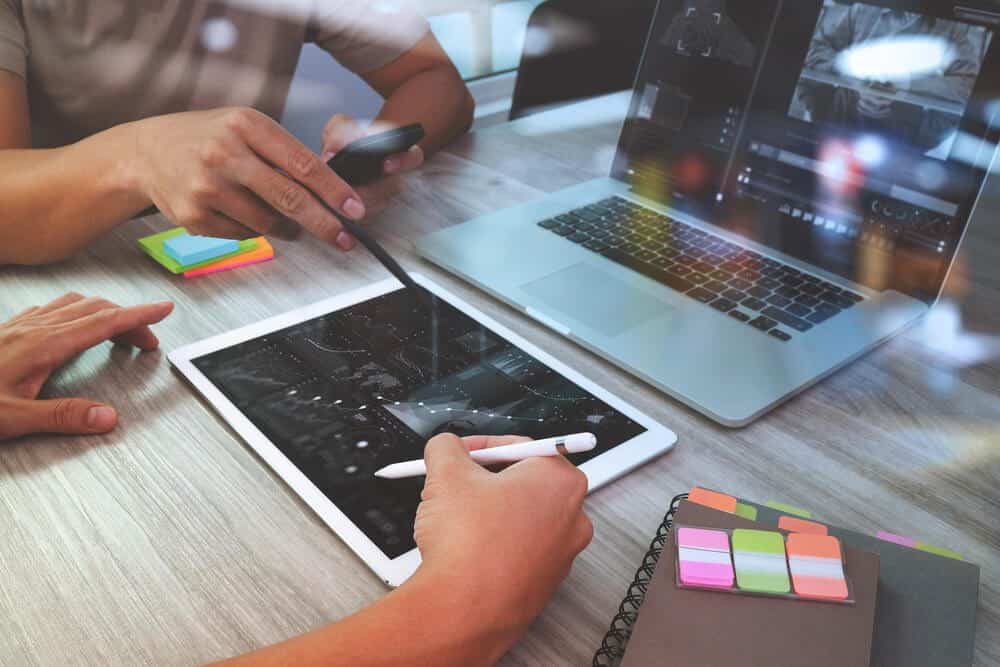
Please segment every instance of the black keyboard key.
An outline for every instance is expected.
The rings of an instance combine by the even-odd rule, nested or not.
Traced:
[[[763,310],[768,305],[763,301],[753,297],[748,297],[741,302],[741,305],[749,309],[757,311]]]
[[[773,306],[767,308],[763,311],[763,315],[771,318],[791,328],[801,332],[806,331],[812,328],[812,324],[781,309]]]
[[[714,270],[714,265],[701,261],[700,261],[693,264],[692,267],[694,270],[705,273],[708,273]]]
[[[563,225],[563,226],[551,229],[553,232],[561,236],[568,236],[576,232],[573,227],[568,225]]]
[[[808,295],[812,296],[816,296],[823,292],[822,288],[815,284],[808,281],[799,286],[800,291]]]
[[[786,311],[798,317],[804,317],[810,314],[812,311],[811,309],[799,303],[793,303],[786,307]]]
[[[784,342],[791,340],[791,335],[779,329],[772,329],[768,331],[768,335],[773,337]]]
[[[728,312],[728,315],[741,322],[746,322],[750,320],[750,316],[743,312],[739,310],[732,310]]]
[[[771,290],[781,285],[779,282],[771,278],[763,277],[757,281],[758,285],[770,290]]]
[[[753,287],[746,291],[752,296],[761,299],[768,297],[772,292],[766,288],[765,288],[758,285]]]
[[[790,299],[792,299],[799,295],[799,291],[797,288],[785,285],[775,290],[775,293]]]
[[[768,303],[778,307],[782,308],[786,306],[791,303],[791,300],[785,297],[775,294],[766,299]]]
[[[719,298],[714,301],[712,301],[709,305],[713,308],[722,312],[727,312],[731,310],[738,305],[732,301],[728,299],[723,298]]]
[[[686,293],[686,295],[694,299],[703,303],[709,303],[716,299],[716,294],[701,287],[695,287],[695,288]]]
[[[633,255],[637,258],[642,261],[650,261],[658,256],[657,254],[647,249],[643,249]]]
[[[578,217],[583,220],[588,222],[600,219],[601,217],[601,213],[597,211],[590,210],[589,208],[585,208],[581,209],[578,209],[572,212]]]
[[[596,252],[601,252],[608,248],[607,245],[597,240],[592,240],[583,244],[583,247]]]
[[[749,325],[762,331],[767,331],[778,325],[778,322],[765,316],[759,316],[749,322]]]
[[[576,243],[581,243],[590,240],[590,236],[583,233],[576,232],[566,237],[567,239]]]
[[[827,301],[832,303],[842,309],[846,309],[854,306],[857,302],[850,298],[844,294],[839,294]]]
[[[626,242],[622,245],[618,249],[627,254],[632,255],[643,250],[638,246],[634,244]]]
[[[722,281],[728,281],[731,277],[730,273],[717,269],[709,275],[714,279]]]
[[[541,221],[537,224],[544,229],[551,229],[560,225],[561,223],[554,219],[549,219]]]
[[[801,277],[789,274],[786,273],[777,279],[783,284],[789,286],[797,286],[803,282]]]
[[[695,272],[693,272],[684,277],[689,281],[696,284],[701,284],[706,282],[709,280],[707,276],[703,274]]]
[[[722,264],[719,268],[730,273],[730,274],[734,275],[741,271],[742,269],[741,265],[731,260]]]
[[[753,270],[743,270],[737,274],[739,278],[751,282],[756,282],[761,278],[761,274]]]
[[[692,283],[654,265],[638,261],[615,248],[611,248],[602,254],[607,258],[634,270],[654,280],[681,292],[686,292],[695,287]]]
[[[810,296],[806,294],[800,294],[794,298],[797,303],[801,304],[809,308],[816,306],[820,302],[816,297]]]
[[[716,280],[712,280],[705,285],[706,288],[712,290],[713,292],[720,293],[728,289],[728,286],[724,283]]]
[[[851,292],[847,290],[843,290],[842,294],[846,297],[857,303],[863,302],[865,298],[861,295]]]
[[[827,309],[819,310],[819,309],[806,316],[806,320],[814,324],[821,324],[841,311],[834,309]]]
[[[653,259],[650,263],[654,265],[662,268],[666,268],[672,265],[673,263],[670,259],[661,256]]]
[[[742,291],[730,288],[721,293],[720,297],[721,296],[728,299],[738,303],[747,297],[746,293],[742,292]]]
[[[745,280],[741,278],[737,278],[730,281],[729,284],[732,288],[739,290],[745,291],[749,290],[752,286],[752,282]]]
[[[559,222],[563,224],[567,224],[574,225],[580,222],[580,219],[571,213],[567,213],[555,217],[554,219]]]
[[[693,266],[697,261],[689,255],[685,254],[675,258],[675,262],[688,266]]]
[[[745,269],[753,271],[758,271],[764,267],[763,263],[757,259],[751,259],[751,260],[744,262],[743,265]]]
[[[760,273],[764,276],[771,278],[779,278],[782,274],[782,270],[780,265],[776,265],[772,266],[769,266],[761,270]]]
[[[839,295],[837,293],[827,290],[829,291],[825,291],[818,296],[822,301],[833,303],[833,299],[837,299]]]
[[[686,275],[692,272],[691,268],[680,264],[675,264],[667,270],[675,275],[682,276]]]

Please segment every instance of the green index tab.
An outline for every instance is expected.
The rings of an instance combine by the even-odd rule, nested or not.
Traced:
[[[771,500],[764,503],[764,506],[789,514],[795,515],[802,518],[811,519],[812,517],[811,512],[808,510],[800,508],[781,502]]]
[[[757,521],[758,512],[757,508],[751,505],[737,502],[735,513],[739,516],[752,521]]]
[[[950,549],[935,546],[919,541],[915,545],[916,549],[937,555],[962,561],[963,559],[962,555]]]
[[[771,531],[736,529],[732,534],[733,560],[737,583],[741,590],[780,594],[789,593],[791,589],[786,560],[784,535]]]
[[[178,274],[212,264],[221,260],[239,255],[255,250],[259,245],[257,239],[249,239],[238,242],[239,249],[235,252],[231,253],[202,262],[190,265],[182,265],[165,253],[163,244],[167,239],[187,233],[187,230],[181,227],[177,227],[138,240],[139,247],[148,255],[173,274]]]

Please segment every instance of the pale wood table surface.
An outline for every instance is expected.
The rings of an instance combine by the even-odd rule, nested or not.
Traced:
[[[423,271],[675,430],[681,439],[673,452],[593,494],[587,504],[597,535],[543,615],[503,661],[504,665],[587,665],[672,496],[698,483],[761,501],[775,499],[811,508],[819,519],[869,532],[885,528],[955,549],[982,566],[976,664],[1000,664],[1000,365],[994,358],[958,365],[952,352],[934,351],[948,335],[947,317],[938,317],[934,335],[916,328],[743,430],[721,428],[416,258],[411,245],[419,235],[607,172],[627,100],[620,95],[472,134],[426,165],[397,206],[381,216],[373,230],[408,268]],[[14,665],[191,665],[271,644],[354,612],[386,593],[386,588],[171,371],[163,353],[139,355],[105,345],[87,353],[55,378],[47,393],[83,395],[115,404],[124,416],[116,433],[96,438],[39,437],[0,446],[0,663]],[[127,303],[170,298],[178,305],[174,315],[156,329],[166,350],[382,279],[386,273],[362,250],[346,255],[312,241],[277,243],[278,261],[192,282],[171,277],[138,251],[134,240],[167,224],[153,217],[123,227],[71,261],[52,268],[0,268],[0,318],[73,289]],[[988,211],[1000,210],[993,195],[971,231],[949,291],[965,319],[964,336],[991,336],[1000,331],[1000,237]]]

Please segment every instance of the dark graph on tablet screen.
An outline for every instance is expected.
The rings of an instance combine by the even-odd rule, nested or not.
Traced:
[[[421,458],[425,441],[439,433],[503,435],[512,433],[537,439],[587,430],[598,436],[598,449],[572,458],[579,464],[645,431],[643,427],[441,300],[434,315],[408,291],[401,290],[196,359],[194,365],[389,557],[396,557],[413,548],[413,523],[424,479],[384,480],[372,477],[375,470],[398,461]]]

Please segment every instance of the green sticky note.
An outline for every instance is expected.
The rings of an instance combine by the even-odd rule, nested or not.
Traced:
[[[752,521],[756,521],[758,513],[757,507],[737,502],[735,513],[739,516]]]
[[[733,560],[737,583],[740,589],[750,591],[779,594],[789,593],[791,589],[786,562],[784,536],[778,532],[744,529],[735,529],[732,534]]]
[[[781,502],[771,500],[764,503],[764,506],[789,514],[795,515],[804,518],[808,519],[812,518],[811,512],[808,510],[800,508]]]
[[[963,561],[965,560],[960,554],[952,550],[946,548],[938,547],[922,542],[917,541],[914,546],[916,549],[941,556]]]
[[[178,227],[140,239],[137,243],[144,252],[173,274],[180,274],[186,271],[203,267],[227,258],[237,256],[257,249],[259,242],[255,239],[244,240],[239,242],[237,251],[202,262],[190,265],[182,265],[165,253],[163,244],[167,239],[187,233],[186,229]]]

